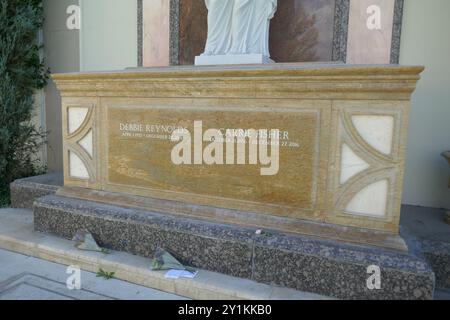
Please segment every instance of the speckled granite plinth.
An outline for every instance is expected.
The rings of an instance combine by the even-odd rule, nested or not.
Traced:
[[[449,290],[450,288],[450,244],[438,241],[426,240],[422,240],[422,249],[426,258],[429,262],[436,276],[436,287],[440,289]]]
[[[11,206],[14,208],[20,208],[31,209],[33,206],[33,202],[38,198],[55,193],[59,187],[63,185],[63,176],[62,172],[53,173],[17,180],[10,184],[11,196]]]
[[[450,290],[450,226],[444,222],[445,210],[421,207],[409,206],[402,206],[401,221],[403,237],[410,243],[411,248],[426,258],[433,270],[436,276],[436,287],[440,289]],[[413,241],[409,241],[410,235],[414,237]]]
[[[344,299],[431,299],[434,291],[434,274],[425,260],[411,254],[317,240],[308,237],[271,232],[255,235],[255,229],[239,226],[211,222],[134,209],[125,208],[58,196],[52,195],[37,199],[34,206],[35,230],[53,234],[70,239],[78,229],[87,229],[92,232],[102,246],[143,256],[151,257],[158,245],[163,247],[185,264],[204,269],[258,281]],[[381,269],[381,290],[367,290],[367,268],[371,265],[378,265]]]

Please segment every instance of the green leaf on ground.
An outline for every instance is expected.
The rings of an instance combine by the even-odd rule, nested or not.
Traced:
[[[96,275],[98,277],[104,278],[105,280],[109,280],[114,278],[115,272],[109,272],[105,271],[101,268],[100,268]]]

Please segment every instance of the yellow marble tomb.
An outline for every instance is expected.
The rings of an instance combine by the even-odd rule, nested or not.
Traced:
[[[405,245],[398,236],[410,99],[424,67],[388,66],[355,66],[336,64],[278,64],[264,66],[192,67],[176,67],[126,70],[117,72],[59,74],[52,75],[62,95],[65,185],[58,194],[120,205],[155,209],[165,212],[252,226],[403,249]]]

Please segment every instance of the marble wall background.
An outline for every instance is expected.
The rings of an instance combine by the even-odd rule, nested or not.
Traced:
[[[403,0],[280,0],[278,11],[271,25],[271,57],[278,62],[335,61],[351,63],[398,63],[399,55],[403,6]],[[138,30],[139,39],[138,48],[138,60],[140,66],[183,65],[190,65],[194,63],[194,58],[203,52],[207,36],[207,11],[203,0],[138,0]],[[383,30],[367,31],[366,20],[369,16],[366,11],[367,6],[372,4],[380,5],[383,13]]]
[[[334,30],[335,0],[283,0],[278,2],[278,11],[271,24],[270,45],[272,57],[276,62],[331,61],[332,57]],[[179,23],[179,64],[194,64],[194,57],[203,52],[207,36],[207,11],[203,0],[180,0]]]
[[[391,60],[391,52],[393,31],[395,4],[395,0],[359,0],[350,2],[350,10],[347,47],[347,63],[352,64],[389,64]],[[369,16],[367,9],[372,5],[377,5],[381,10],[380,16],[381,24],[380,29],[370,30],[367,26],[367,20]]]
[[[332,61],[332,50],[334,30],[335,4],[335,0],[286,0],[282,1],[278,1],[278,11],[271,24],[271,36],[270,48],[273,59],[278,62],[326,61]]]
[[[169,25],[170,9],[170,2],[166,0],[142,0],[143,20],[143,28],[142,32],[143,42],[143,57],[142,62],[143,66],[169,66],[169,35],[170,29]]]
[[[180,0],[179,8],[179,49],[178,62],[182,65],[190,65],[194,64],[195,56],[199,55],[204,51],[207,35],[207,10],[203,0]]]

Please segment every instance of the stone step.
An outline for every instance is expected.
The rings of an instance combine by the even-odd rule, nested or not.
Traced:
[[[33,228],[33,211],[22,209],[0,209],[0,249],[11,251],[65,265],[78,265],[83,271],[96,272],[101,268],[109,272],[114,272],[117,279],[126,281],[188,298],[200,300],[206,299],[245,300],[287,299],[298,300],[306,300],[329,299],[322,296],[255,282],[253,281],[202,270],[201,269],[195,279],[168,279],[164,277],[165,272],[155,272],[150,270],[150,259],[137,256],[122,252],[112,251],[108,254],[82,251],[74,248],[74,242],[45,234],[35,232]]]
[[[21,179],[15,181],[10,185],[11,197],[11,206],[14,208],[21,208],[32,209],[35,200],[40,197],[53,194],[57,191],[57,189],[63,185],[63,172],[56,172],[43,175]]]
[[[220,223],[136,208],[129,208],[54,195],[36,199],[34,207],[34,222],[35,230],[71,240],[77,230],[84,229],[89,230],[103,247],[146,257],[152,257],[157,247],[162,247],[170,252],[180,261],[186,265],[239,278],[244,278],[271,285],[276,285],[306,292],[343,299],[433,299],[435,284],[435,275],[426,259],[415,252],[396,251],[367,246],[361,246],[335,241],[327,241],[308,236],[284,233],[269,229],[258,235],[256,229],[235,224]],[[381,288],[373,288],[367,284],[374,269],[379,270],[381,284]]]

